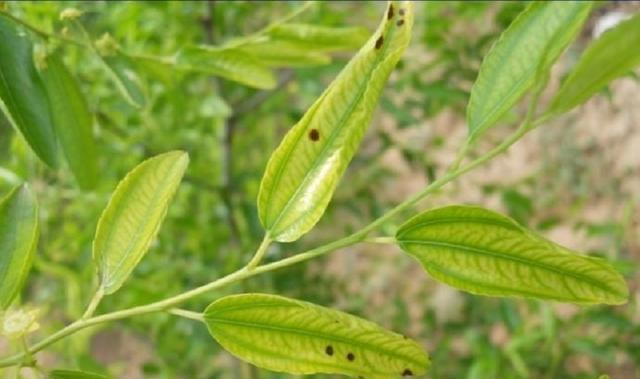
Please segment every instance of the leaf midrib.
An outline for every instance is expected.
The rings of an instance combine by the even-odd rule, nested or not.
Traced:
[[[388,36],[386,37],[389,42],[383,44],[383,49],[375,56],[374,61],[358,89],[358,93],[339,122],[337,127],[333,130],[327,142],[309,168],[305,176],[278,215],[276,219],[271,225],[270,230],[276,228],[280,220],[297,198],[302,189],[309,180],[311,173],[319,166],[319,162],[325,161],[328,149],[340,133],[364,94],[369,84],[367,80],[379,65],[382,58],[386,56],[390,43],[394,34],[395,28],[390,27],[388,31]],[[275,184],[279,183],[285,166],[283,165],[277,175],[269,195],[267,204],[271,204],[272,197],[275,189]],[[288,163],[290,157],[295,149],[291,148],[284,157],[283,161]],[[300,140],[306,134],[302,131],[293,145],[293,147],[297,146]],[[388,19],[381,29],[385,30],[386,26],[390,25]],[[298,222],[298,217],[292,225]],[[318,105],[323,105],[326,99],[322,99],[323,104]],[[363,47],[369,43],[369,39]],[[375,35],[379,32],[376,30]],[[313,113],[317,112],[317,108]]]
[[[208,317],[206,321],[211,322],[215,325],[216,323],[269,331],[285,333],[314,338],[321,340],[328,340],[354,346],[380,354],[390,356],[400,360],[407,361],[412,363],[419,367],[423,367],[424,363],[421,362],[412,357],[387,350],[381,349],[376,346],[352,340],[333,334],[324,334],[315,332],[311,330],[301,329],[289,326],[288,327],[262,323],[258,322],[246,322],[234,320],[215,318]]]
[[[621,295],[617,291],[608,286],[583,275],[569,271],[565,271],[543,263],[516,256],[505,254],[494,250],[475,248],[475,247],[462,244],[457,244],[438,241],[418,240],[404,240],[399,243],[404,246],[406,244],[414,244],[428,246],[447,248],[460,251],[471,254],[475,253],[481,255],[494,258],[518,263],[528,265],[560,275],[568,276],[579,281],[582,281],[590,285],[606,292],[615,294],[617,296]],[[405,248],[406,252],[410,250]],[[581,257],[576,255],[575,258]]]

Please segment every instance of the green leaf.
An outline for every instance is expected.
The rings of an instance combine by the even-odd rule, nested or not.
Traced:
[[[211,335],[227,350],[239,358],[259,367],[275,371],[296,374],[331,373],[371,379],[386,379],[411,375],[423,375],[430,364],[428,356],[417,343],[398,334],[388,331],[369,321],[348,314],[309,303],[272,295],[260,294],[243,294],[223,298],[211,304],[205,311],[203,316]]]
[[[533,2],[519,15],[501,36],[484,59],[475,83],[472,88],[467,111],[467,121],[469,129],[469,138],[474,139],[501,119],[535,83],[537,74],[547,70],[575,37],[589,14],[592,3],[585,1],[559,2]]]
[[[134,69],[135,65],[131,58],[117,51],[115,51],[107,55],[99,55],[103,64],[103,67],[124,99],[131,105],[137,108],[141,108],[145,106],[146,100],[141,81],[137,73]]]
[[[0,14],[0,106],[13,125],[23,136],[33,150],[41,160],[51,167],[57,167],[56,139],[50,115],[46,93],[35,66],[33,58],[33,47],[28,35],[23,32],[11,19],[4,15]]]
[[[279,40],[293,42],[300,45],[308,46],[309,49],[315,51],[329,51],[350,50],[358,48],[364,44],[369,36],[368,32],[365,28],[359,27],[332,27],[308,24],[294,23],[288,23],[284,24],[277,24],[270,28],[267,33],[273,40]]]
[[[36,249],[39,234],[38,211],[36,201],[26,185],[16,187],[5,197],[0,202],[0,309],[4,310],[9,306],[22,288],[32,264]]]
[[[272,89],[277,85],[274,73],[247,53],[237,49],[216,48],[208,46],[194,46],[184,48],[176,55],[176,68],[183,70],[195,71],[217,76],[249,86],[261,89]]]
[[[54,379],[107,379],[107,376],[99,374],[81,371],[75,370],[68,370],[60,369],[58,370],[54,370],[49,373],[49,378]]]
[[[563,84],[552,100],[549,113],[557,114],[565,112],[587,100],[611,81],[628,73],[640,64],[640,17],[640,13],[630,19],[623,22],[614,28],[607,31],[597,40],[588,47],[573,70]]]
[[[577,254],[525,229],[510,218],[482,208],[469,206],[449,206],[422,213],[401,226],[395,237],[402,249],[417,259],[434,278],[455,287],[478,295],[527,297],[583,304],[622,304],[627,301],[628,289],[622,276],[605,260]]]
[[[296,240],[311,229],[322,216],[340,179],[356,151],[369,124],[385,82],[409,43],[413,21],[413,7],[411,3],[394,1],[392,5],[395,10],[393,18],[388,19],[386,9],[382,22],[374,34],[300,120],[287,134],[268,162],[261,184],[258,199],[259,216],[271,239],[284,242]]]
[[[264,65],[271,67],[300,67],[324,65],[331,62],[331,57],[323,53],[315,51],[307,46],[302,45],[285,41],[269,41],[261,41],[246,43],[239,47],[238,50],[250,55],[257,61]]]
[[[69,71],[58,54],[54,54],[47,57],[45,65],[40,71],[47,93],[54,127],[69,165],[80,186],[85,189],[90,189],[96,186],[98,175],[96,147],[92,131],[92,117],[85,99],[76,80]]]
[[[180,150],[156,156],[143,162],[136,167],[119,183],[99,220],[93,246],[93,257],[99,273],[101,290],[106,294],[111,294],[118,290],[145,254],[156,235],[166,214],[169,205],[179,185],[188,164],[188,155]]]

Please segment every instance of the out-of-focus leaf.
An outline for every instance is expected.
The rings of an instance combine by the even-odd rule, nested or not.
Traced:
[[[107,379],[107,376],[99,374],[82,371],[74,370],[70,370],[58,369],[60,370],[55,370],[49,373],[49,377],[52,379]]]
[[[156,235],[166,214],[169,205],[180,183],[189,161],[187,154],[179,150],[148,159],[137,166],[119,183],[99,220],[93,246],[93,257],[98,270],[101,290],[106,294],[111,294],[118,290],[145,254]]]
[[[333,27],[317,25],[296,23],[276,24],[268,30],[267,34],[275,40],[289,41],[308,46],[310,50],[317,51],[328,51],[349,50],[358,48],[364,44],[369,36],[369,32],[365,28],[359,27]]]
[[[239,358],[266,369],[294,374],[331,373],[375,379],[384,379],[423,374],[429,366],[429,358],[422,348],[415,342],[395,333],[388,331],[369,321],[348,314],[309,303],[278,296],[262,294],[243,294],[223,298],[211,304],[204,312],[204,319],[212,336],[226,349]]]
[[[182,70],[196,71],[218,76],[230,80],[252,87],[263,89],[273,89],[276,85],[276,79],[274,73],[268,68],[248,54],[237,49],[228,49],[203,46],[183,48],[176,56],[176,67]]]
[[[32,264],[37,245],[39,229],[37,204],[31,192],[25,184],[13,189],[0,203],[0,310],[6,309],[21,290]]]
[[[127,55],[122,54],[117,50],[107,55],[100,56],[103,63],[104,68],[123,97],[128,103],[137,108],[144,107],[146,100],[141,81],[136,71],[134,70],[135,64]]]
[[[605,86],[609,82],[628,73],[640,64],[640,13],[625,21],[614,28],[607,31],[587,48],[576,66],[570,74],[552,100],[549,113],[563,113],[584,102]]]
[[[52,167],[57,167],[57,142],[51,120],[47,96],[40,77],[35,66],[33,56],[33,47],[28,35],[23,32],[11,19],[0,13],[0,106],[13,125],[23,136],[33,150],[43,162]]]
[[[470,139],[474,139],[484,131],[492,126],[504,116],[533,85],[539,72],[545,72],[556,60],[577,34],[590,12],[591,3],[586,1],[551,2],[533,2],[520,14],[500,37],[483,61],[477,78],[471,92],[467,113],[467,119]]]
[[[395,15],[389,20],[386,9],[382,22],[371,38],[352,59],[339,75],[301,119],[287,134],[270,159],[261,183],[258,199],[259,216],[270,238],[279,241],[294,241],[307,232],[318,222],[325,210],[341,177],[356,151],[371,119],[381,92],[388,77],[409,43],[413,21],[413,7],[411,2],[395,2],[389,5],[395,9]]]
[[[323,65],[327,64],[331,62],[331,57],[323,53],[315,51],[309,47],[285,41],[260,41],[244,44],[238,49],[250,55],[262,64],[271,67],[299,67]]]
[[[69,71],[58,54],[54,54],[47,57],[44,67],[40,71],[48,95],[52,121],[69,165],[81,188],[90,189],[96,185],[98,177],[96,146],[92,131],[92,117],[85,99],[75,78]]]
[[[627,301],[628,289],[622,276],[605,260],[577,254],[527,230],[508,217],[482,208],[469,206],[450,206],[422,213],[401,226],[395,237],[402,249],[417,259],[434,278],[457,288],[479,295],[528,297],[583,304],[622,304]]]

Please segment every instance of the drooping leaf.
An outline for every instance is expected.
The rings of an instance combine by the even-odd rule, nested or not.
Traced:
[[[41,160],[51,167],[57,167],[57,143],[52,124],[46,93],[34,63],[33,54],[33,46],[28,36],[7,16],[0,13],[0,106],[15,128],[22,134],[29,145]]]
[[[470,206],[449,206],[422,213],[401,226],[395,237],[402,249],[417,259],[433,277],[456,288],[480,295],[529,297],[584,304],[621,304],[627,302],[628,290],[623,277],[605,260],[586,256],[573,252],[525,229],[510,218],[482,208]]]
[[[484,59],[475,83],[472,89],[467,110],[467,121],[469,129],[469,138],[474,139],[484,131],[492,126],[506,114],[534,84],[538,72],[545,72],[553,63],[576,36],[587,17],[591,8],[591,3],[587,1],[562,2],[546,1],[544,2],[533,2],[518,16],[501,36]]]
[[[83,371],[73,370],[58,369],[50,372],[48,376],[52,379],[107,379],[107,376],[95,373],[87,372]]]
[[[176,56],[176,67],[179,69],[201,72],[214,75],[252,87],[263,89],[272,89],[277,85],[274,73],[268,68],[248,54],[238,49],[233,49],[217,48],[205,46],[184,47]]]
[[[640,17],[640,13],[625,21],[612,29],[607,31],[588,47],[573,70],[553,98],[550,108],[549,113],[563,113],[584,102],[611,81],[628,73],[640,65]]]
[[[54,54],[47,57],[46,61],[40,71],[47,92],[53,124],[69,166],[81,187],[85,189],[91,189],[96,185],[98,177],[96,146],[92,131],[92,117],[85,99],[75,78],[69,71],[58,54]]]
[[[319,51],[330,51],[349,50],[358,48],[364,44],[369,36],[368,32],[365,28],[359,27],[333,27],[309,24],[293,23],[277,24],[270,28],[267,33],[273,40],[287,41],[302,45],[306,45],[310,50]]]
[[[136,64],[129,57],[116,50],[106,55],[100,55],[103,67],[109,76],[124,99],[131,105],[137,108],[144,107],[146,100],[141,81],[137,73],[134,68]]]
[[[13,189],[5,198],[0,201],[0,310],[6,309],[17,295],[23,286],[32,264],[37,245],[39,229],[37,204],[31,192],[25,184]]]
[[[271,67],[299,67],[323,65],[327,64],[331,62],[331,57],[306,46],[286,41],[275,41],[267,40],[247,43],[237,48],[239,50],[251,56],[262,64]]]
[[[258,199],[259,216],[271,239],[284,242],[296,240],[316,224],[324,212],[342,175],[356,151],[369,124],[381,92],[388,77],[409,43],[413,21],[413,7],[411,2],[395,2],[389,5],[395,8],[394,16],[390,18],[386,9],[382,22],[371,38],[352,59],[339,75],[301,119],[287,134],[268,162],[261,184]]]
[[[118,290],[145,254],[156,235],[166,214],[169,205],[179,185],[188,163],[188,155],[180,150],[155,156],[143,162],[136,167],[119,183],[99,220],[93,246],[93,258],[98,270],[101,290],[106,294],[111,294]]]
[[[369,321],[348,314],[309,303],[278,296],[263,294],[243,294],[223,298],[211,304],[204,312],[204,319],[212,336],[226,349],[239,358],[259,367],[275,371],[296,374],[331,373],[371,379],[384,379],[423,374],[430,364],[427,354],[417,343],[393,332],[388,331]]]

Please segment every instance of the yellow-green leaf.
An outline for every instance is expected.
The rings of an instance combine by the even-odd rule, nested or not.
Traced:
[[[26,185],[16,187],[5,197],[0,202],[0,310],[6,309],[21,290],[32,264],[37,245],[39,228],[37,203]]]
[[[238,49],[230,48],[218,48],[207,46],[184,47],[176,56],[176,68],[183,70],[196,71],[218,76],[230,80],[252,87],[263,89],[272,89],[277,85],[274,73],[250,55]]]
[[[0,13],[0,106],[14,127],[22,134],[29,145],[41,160],[51,167],[57,167],[57,143],[51,119],[46,93],[34,63],[33,54],[33,46],[28,35],[17,26],[14,21]]]
[[[47,57],[43,67],[40,71],[47,93],[54,127],[69,166],[81,187],[87,189],[93,188],[97,184],[98,175],[96,147],[92,131],[92,123],[93,119],[84,96],[75,78],[69,71],[58,54],[54,54]]]
[[[143,162],[136,167],[119,183],[99,220],[93,246],[93,258],[98,270],[101,290],[106,294],[110,294],[118,290],[145,254],[158,232],[169,205],[179,185],[188,164],[188,155],[180,150],[156,156]]]
[[[549,113],[563,113],[584,102],[611,81],[630,72],[634,68],[640,65],[640,13],[612,29],[607,31],[587,48],[577,64],[554,97],[550,109]]]
[[[355,49],[363,45],[369,36],[368,32],[365,28],[359,27],[332,27],[319,25],[296,23],[276,24],[268,30],[267,34],[274,40],[287,41],[302,45],[306,45],[310,50],[319,51],[334,51]]]
[[[279,41],[267,40],[263,41],[250,42],[242,45],[236,48],[251,56],[262,64],[271,67],[299,67],[323,65],[330,63],[332,58],[329,55],[316,51],[308,46],[298,44],[286,41]]]
[[[401,226],[395,237],[402,249],[417,259],[434,278],[455,287],[478,295],[527,297],[583,304],[624,304],[628,297],[628,289],[622,276],[605,260],[581,255],[554,243],[524,228],[508,217],[482,208],[470,206],[449,206],[422,213]]]
[[[476,81],[471,91],[467,114],[469,136],[472,140],[500,120],[534,84],[538,72],[545,72],[555,61],[577,34],[590,12],[591,2],[583,1],[557,2],[553,1],[537,1],[531,3],[512,23],[500,37],[483,61]]]
[[[211,304],[204,312],[204,319],[212,336],[227,350],[239,358],[259,367],[274,371],[296,374],[331,373],[371,379],[385,379],[424,374],[430,363],[426,352],[415,342],[401,335],[388,331],[369,321],[348,314],[309,303],[279,296],[263,294],[243,294],[223,298]]]
[[[294,241],[307,232],[318,222],[325,210],[341,177],[356,151],[369,124],[385,82],[409,43],[413,21],[413,4],[405,1],[395,1],[388,5],[395,9],[393,17],[389,18],[386,8],[381,24],[372,36],[301,119],[287,134],[268,162],[261,184],[258,199],[259,216],[271,239],[279,241]]]

